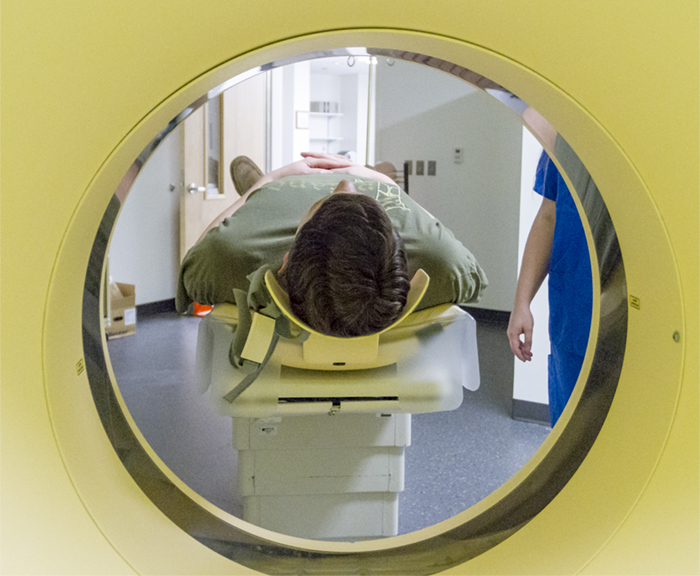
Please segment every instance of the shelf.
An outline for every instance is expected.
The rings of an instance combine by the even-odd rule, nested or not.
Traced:
[[[310,116],[329,117],[339,117],[343,116],[343,113],[334,113],[314,112],[309,112]]]
[[[310,140],[334,141],[340,141],[344,139],[343,137],[312,137],[310,135]]]

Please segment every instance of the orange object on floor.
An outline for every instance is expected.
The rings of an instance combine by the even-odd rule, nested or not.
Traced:
[[[203,317],[210,313],[213,308],[212,306],[206,305],[202,305],[200,304],[195,302],[194,305],[194,315],[201,317]]]

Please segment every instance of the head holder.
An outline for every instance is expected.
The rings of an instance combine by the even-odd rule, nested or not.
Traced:
[[[355,337],[338,337],[325,335],[315,330],[299,319],[291,310],[288,294],[283,290],[272,272],[268,270],[265,275],[265,282],[272,298],[284,316],[297,326],[309,333],[309,338],[303,343],[303,358],[308,364],[319,369],[343,366],[358,368],[373,366],[378,356],[379,340],[380,335],[398,326],[414,311],[422,299],[427,289],[429,282],[429,276],[420,268],[411,280],[406,304],[398,318],[392,324],[380,331],[372,334]]]

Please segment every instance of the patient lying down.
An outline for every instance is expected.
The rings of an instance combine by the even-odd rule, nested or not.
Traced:
[[[386,175],[352,163],[346,157],[316,153],[305,153],[302,160],[264,175],[245,156],[234,159],[231,169],[234,182],[243,196],[214,220],[195,246],[187,254],[181,266],[176,303],[178,311],[184,312],[193,301],[203,304],[235,303],[234,289],[247,292],[247,303],[252,309],[263,308],[269,300],[263,283],[252,280],[271,269],[288,293],[292,312],[314,330],[331,336],[352,337],[379,332],[397,319],[406,303],[410,277],[421,267],[432,279],[418,309],[444,304],[465,304],[479,300],[487,284],[486,276],[474,257],[442,224],[423,209]]]

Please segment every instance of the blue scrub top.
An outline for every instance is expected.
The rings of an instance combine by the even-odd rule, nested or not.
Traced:
[[[547,154],[543,151],[537,169],[534,190],[556,204],[556,219],[549,273],[549,328],[551,348],[549,382],[552,425],[556,422],[568,399],[575,384],[587,346],[591,322],[592,304],[592,282],[590,258],[584,230],[576,206],[564,180]]]

